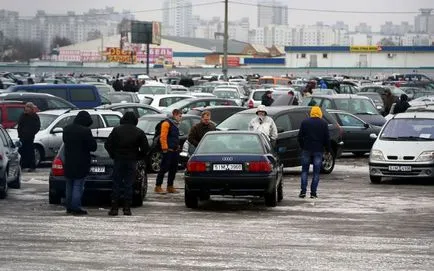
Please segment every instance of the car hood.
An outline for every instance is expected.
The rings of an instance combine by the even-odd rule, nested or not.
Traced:
[[[379,115],[374,115],[358,114],[354,114],[358,117],[364,121],[372,125],[379,126],[381,127],[382,126],[386,123],[386,119],[383,116]]]
[[[373,149],[380,150],[386,158],[389,156],[398,156],[398,160],[403,160],[403,156],[414,156],[416,160],[420,154],[424,151],[434,150],[434,141],[395,141],[383,140],[377,139],[372,148]]]

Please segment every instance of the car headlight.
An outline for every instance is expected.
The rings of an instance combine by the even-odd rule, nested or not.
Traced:
[[[379,150],[372,149],[374,150],[371,150],[370,156],[370,160],[373,161],[385,161],[383,153]]]
[[[421,162],[427,162],[434,161],[434,151],[426,151],[422,152],[419,156],[416,161]]]

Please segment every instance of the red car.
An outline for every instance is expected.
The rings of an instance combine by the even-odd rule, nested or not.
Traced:
[[[5,129],[12,128],[17,122],[21,114],[24,112],[25,102],[21,101],[0,101],[0,116],[1,124]]]

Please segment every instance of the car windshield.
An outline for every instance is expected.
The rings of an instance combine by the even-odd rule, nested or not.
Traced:
[[[255,117],[256,117],[255,113],[251,112],[253,113],[247,113],[237,114],[233,115],[225,120],[217,126],[218,131],[219,130],[248,130],[248,126],[251,120]]]
[[[414,118],[408,119],[400,119],[393,119],[389,121],[384,129],[381,134],[380,138],[384,140],[414,141],[424,141],[428,140],[430,141],[434,141],[434,119],[418,119]]]
[[[143,85],[139,90],[139,94],[166,94],[166,87],[164,86],[151,86]]]
[[[143,119],[138,121],[137,127],[144,131],[146,134],[150,135],[154,135],[156,125],[163,119],[153,118],[151,119]]]
[[[217,154],[221,153],[242,154],[263,154],[264,152],[260,139],[258,135],[246,134],[213,134],[211,135],[207,135],[203,138],[195,152],[197,154]]]
[[[235,91],[216,90],[215,90],[214,90],[213,94],[217,97],[220,98],[237,99],[239,98],[239,94]]]
[[[352,113],[353,114],[362,114],[373,115],[377,115],[379,114],[375,107],[374,106],[369,100],[363,99],[356,99],[351,98],[347,99],[335,99],[336,106],[337,108],[336,109]]]
[[[58,115],[46,114],[42,113],[38,113],[38,114],[40,121],[41,127],[40,125],[40,130],[44,130],[53,122],[58,118]]]

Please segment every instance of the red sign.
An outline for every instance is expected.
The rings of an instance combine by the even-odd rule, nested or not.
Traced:
[[[240,58],[238,57],[228,57],[227,60],[228,67],[236,67],[240,66]]]

